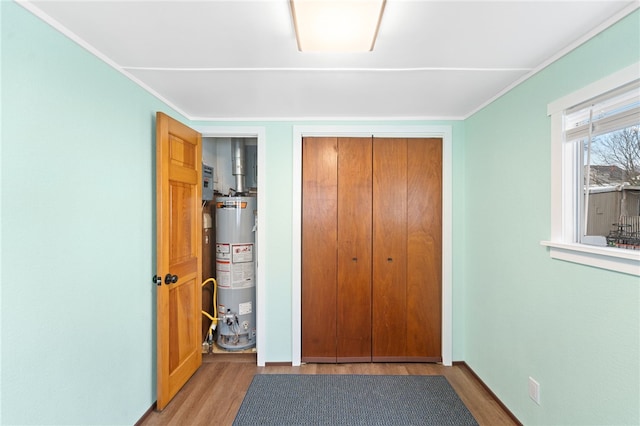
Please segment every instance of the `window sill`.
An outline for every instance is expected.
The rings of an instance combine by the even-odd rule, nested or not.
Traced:
[[[606,247],[592,246],[581,244],[562,243],[549,241],[541,241],[541,245],[549,247],[549,253],[552,258],[619,272],[636,276],[640,276],[640,251]]]

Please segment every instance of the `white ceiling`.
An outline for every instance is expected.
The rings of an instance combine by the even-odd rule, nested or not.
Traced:
[[[638,7],[639,2],[610,0],[524,1],[387,0],[374,51],[354,54],[301,53],[297,49],[288,0],[135,1],[19,1],[27,8],[139,83],[190,119],[214,119],[383,118],[458,119],[466,117],[512,86]]]

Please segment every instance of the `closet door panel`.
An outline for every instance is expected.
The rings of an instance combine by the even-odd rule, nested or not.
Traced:
[[[407,271],[407,238],[406,231],[407,197],[406,187],[407,177],[407,142],[403,139],[391,139],[375,138],[373,142],[373,317],[373,333],[372,356],[374,361],[383,361],[404,356],[407,338],[406,327],[406,319],[407,291],[406,287]]]
[[[440,139],[408,139],[407,188],[407,268],[410,272],[407,277],[407,357],[417,357],[431,361],[441,361],[441,287],[442,265],[441,253],[442,237],[442,144]]]
[[[302,313],[302,343],[301,354],[303,362],[336,362],[336,332],[337,271],[336,258],[337,230],[337,138],[303,138],[302,193],[302,281],[301,285]]]
[[[337,314],[337,362],[371,362],[371,253],[372,165],[371,138],[338,138],[338,217]]]

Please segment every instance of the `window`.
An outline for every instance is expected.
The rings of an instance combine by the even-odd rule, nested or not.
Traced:
[[[542,241],[543,245],[549,246],[551,257],[608,269],[640,276],[640,81],[639,76],[640,64],[636,64],[548,105],[548,112],[551,117],[552,131],[552,222],[551,241]]]
[[[580,243],[640,250],[640,102],[639,81],[635,81],[590,101],[567,110],[564,115],[564,143],[576,144],[576,160],[579,165],[577,171],[579,175],[576,181],[579,197],[577,201],[578,211],[576,234]]]

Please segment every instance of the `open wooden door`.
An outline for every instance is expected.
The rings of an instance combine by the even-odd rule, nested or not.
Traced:
[[[160,112],[156,116],[156,145],[157,253],[158,282],[157,291],[157,409],[162,410],[200,366],[202,361],[200,333],[201,323],[201,277],[202,273],[201,256],[201,229],[202,225],[201,204],[201,134]]]

